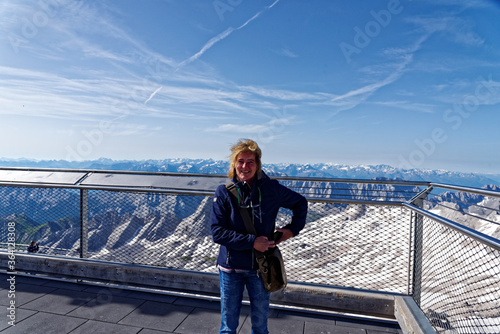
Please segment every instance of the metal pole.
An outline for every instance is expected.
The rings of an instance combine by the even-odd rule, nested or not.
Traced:
[[[414,210],[413,222],[414,226],[414,246],[413,287],[412,285],[413,298],[418,306],[420,307],[421,303],[421,296],[422,274],[423,250],[423,216]],[[424,200],[432,190],[432,186],[429,186],[420,193],[408,202],[415,206],[423,209]]]
[[[80,189],[80,212],[81,218],[80,241],[80,258],[88,258],[88,189]]]
[[[422,265],[423,243],[423,216],[415,212],[413,216],[414,232],[414,250],[413,283],[412,291],[413,293],[413,298],[418,306],[420,307],[421,303],[421,294],[422,272]]]

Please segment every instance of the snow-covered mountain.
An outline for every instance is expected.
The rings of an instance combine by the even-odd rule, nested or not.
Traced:
[[[271,176],[288,176],[363,179],[381,179],[394,180],[425,181],[442,183],[480,188],[486,185],[495,185],[500,186],[500,174],[463,173],[443,170],[415,169],[401,169],[385,165],[351,165],[328,163],[318,163],[314,164],[264,164],[263,169]],[[114,160],[101,158],[97,160],[81,161],[52,160],[0,159],[0,166],[7,167],[65,168],[78,169],[117,170],[159,172],[226,174],[229,165],[227,161],[207,159],[174,159],[152,160]]]
[[[485,196],[471,193],[447,191],[436,195],[430,198],[426,201],[425,208],[430,211],[440,216],[448,219],[500,240],[500,198],[491,196]],[[482,187],[484,190],[500,192],[500,187],[492,185]]]

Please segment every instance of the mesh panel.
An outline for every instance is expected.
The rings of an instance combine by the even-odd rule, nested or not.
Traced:
[[[500,252],[437,222],[424,218],[422,269],[422,285],[420,289],[421,303],[421,308],[437,331],[441,333],[498,333],[500,326]]]
[[[420,187],[407,185],[385,184],[357,183],[352,183],[329,181],[298,181],[280,180],[280,183],[298,192],[311,199],[325,199],[350,200],[380,201],[403,202],[412,198],[422,190]]]
[[[0,241],[2,248],[6,248],[9,227],[14,227],[16,236],[15,249],[25,251],[32,240],[39,243],[39,253],[58,255],[78,256],[80,241],[80,198],[79,191],[70,189],[13,187],[0,187]]]
[[[283,243],[281,248],[286,260],[288,280],[398,292],[407,292],[408,280],[408,243],[410,220],[408,211],[400,207],[353,205],[338,205],[323,203],[311,203],[306,227],[299,237]],[[212,197],[171,195],[154,193],[123,193],[104,191],[90,191],[89,196],[89,258],[118,262],[142,264],[189,270],[216,272],[215,262],[220,247],[212,242],[209,217],[211,213]],[[278,215],[277,227],[282,227],[291,221],[291,210],[282,209]]]
[[[431,210],[441,216],[498,239],[500,238],[500,197],[485,196],[461,192],[453,192],[449,191],[444,193],[434,194],[430,194],[429,198],[425,201],[424,206],[425,210]]]
[[[175,195],[156,193],[143,193],[100,191],[90,191],[89,196],[89,258],[119,262],[141,264],[180,269],[203,271],[210,268],[215,269],[215,252],[218,248],[212,241],[210,230],[209,219],[211,212],[212,196],[197,196]]]
[[[406,292],[408,281],[408,242],[396,242],[402,238],[408,241],[409,229],[409,213],[402,208],[378,206],[352,205],[336,205],[324,203],[311,203],[307,224],[300,237],[292,239],[281,246],[285,257],[289,280],[296,281],[346,286],[368,289]],[[121,193],[92,190],[89,194],[89,257],[102,260],[152,265],[180,269],[215,272],[215,262],[219,246],[212,242],[209,219],[212,205],[211,197],[170,195],[150,193]],[[290,210],[282,209],[278,215],[277,226],[282,227],[292,219]]]
[[[309,206],[308,221],[305,228],[301,231],[300,235],[280,245],[285,261],[288,279],[292,281],[315,283],[375,290],[408,293],[409,248],[410,214],[408,210],[399,207],[371,205],[373,206],[350,204],[351,205],[311,202]]]
[[[408,243],[410,220],[408,211],[400,207],[335,204],[311,201],[306,226],[299,236],[282,244],[281,248],[286,260],[287,273],[290,281],[314,283],[406,293],[408,284]],[[125,263],[140,264],[187,270],[216,272],[215,263],[219,246],[213,243],[210,231],[212,196],[195,196],[155,193],[90,190],[88,194],[88,258]],[[6,232],[8,221],[15,220],[20,249],[25,250],[30,240],[40,241],[40,253],[73,256],[80,256],[80,200],[78,190],[34,188],[2,188],[2,227]],[[292,219],[290,210],[282,209],[278,215],[277,226],[282,227]]]

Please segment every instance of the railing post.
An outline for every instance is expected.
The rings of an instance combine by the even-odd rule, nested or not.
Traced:
[[[418,306],[420,307],[421,303],[421,293],[422,275],[423,243],[423,216],[416,212],[413,212],[412,216],[413,218],[414,233],[414,237],[413,244],[414,242],[413,265],[413,277],[412,292],[413,298]],[[420,208],[424,208],[423,207],[424,200],[432,190],[432,186],[429,186],[409,201],[412,204]]]
[[[81,222],[80,227],[80,258],[88,258],[88,189],[80,189],[80,218]]]
[[[419,213],[414,212],[413,220],[414,230],[414,241],[413,278],[412,290],[413,298],[417,305],[421,306],[421,291],[422,269],[423,240],[423,218]]]

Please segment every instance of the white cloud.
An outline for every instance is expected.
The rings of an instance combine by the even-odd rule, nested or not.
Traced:
[[[326,97],[322,94],[306,93],[302,92],[298,92],[287,90],[272,89],[256,86],[240,86],[239,88],[244,91],[261,96],[262,97],[271,98],[283,101],[290,101],[313,100],[321,100]]]
[[[223,32],[216,36],[212,38],[202,47],[200,51],[180,63],[179,62],[178,68],[180,68],[196,60],[200,57],[215,44],[224,39],[232,33],[235,29],[233,28],[228,28]]]
[[[388,107],[397,109],[402,110],[416,111],[418,112],[431,113],[435,111],[436,110],[436,106],[435,105],[420,103],[416,103],[412,101],[384,101],[382,102],[373,102],[371,103],[375,105]]]
[[[375,93],[382,88],[392,84],[401,78],[408,70],[409,65],[413,62],[413,55],[422,48],[423,43],[428,39],[429,34],[427,33],[420,37],[412,44],[406,47],[400,47],[386,48],[382,53],[386,58],[385,63],[369,66],[361,69],[360,73],[367,75],[367,81],[372,81],[371,83],[334,97],[324,103],[325,105],[329,105],[335,108],[333,114],[343,111],[352,109],[364,102]]]
[[[162,88],[162,86],[161,86],[155,90],[144,103],[145,104],[146,104],[159,92]]]
[[[287,57],[292,58],[297,58],[300,56],[289,49],[287,48],[281,48],[278,53]]]
[[[216,44],[222,40],[226,38],[235,31],[242,29],[256,19],[263,13],[276,5],[280,0],[275,0],[272,4],[266,7],[257,13],[237,28],[230,27],[221,33],[216,36],[212,38],[196,53],[180,63],[177,68],[180,68],[196,60],[202,56],[202,55]]]
[[[261,133],[268,130],[268,126],[264,125],[254,124],[222,124],[214,128],[210,128],[206,129],[207,132],[228,133],[254,134]]]
[[[109,134],[112,136],[122,136],[126,137],[133,136],[145,136],[153,134],[153,133],[162,131],[163,128],[160,126],[151,126],[144,124],[140,124],[121,122],[115,122],[110,125],[110,129]]]
[[[295,116],[288,113],[286,109],[270,115],[266,119],[262,124],[251,123],[249,122],[239,124],[235,123],[225,123],[214,127],[210,127],[205,130],[206,132],[223,133],[252,134],[250,135],[274,136],[281,134],[285,131],[286,127],[291,126],[294,122]]]
[[[412,17],[407,19],[407,21],[416,25],[424,32],[429,35],[437,34],[438,33],[444,36],[448,37],[448,39],[454,42],[471,46],[480,46],[485,42],[478,34],[473,31],[473,25],[465,19],[453,16],[438,16],[426,17],[420,16],[418,17]]]
[[[328,102],[332,105],[336,105],[344,107],[347,106],[351,106],[348,108],[352,108],[363,102],[374,93],[381,88],[391,84],[400,78],[404,72],[408,63],[411,61],[407,60],[397,66],[396,70],[381,80],[375,82],[350,91],[342,95],[333,98]]]

